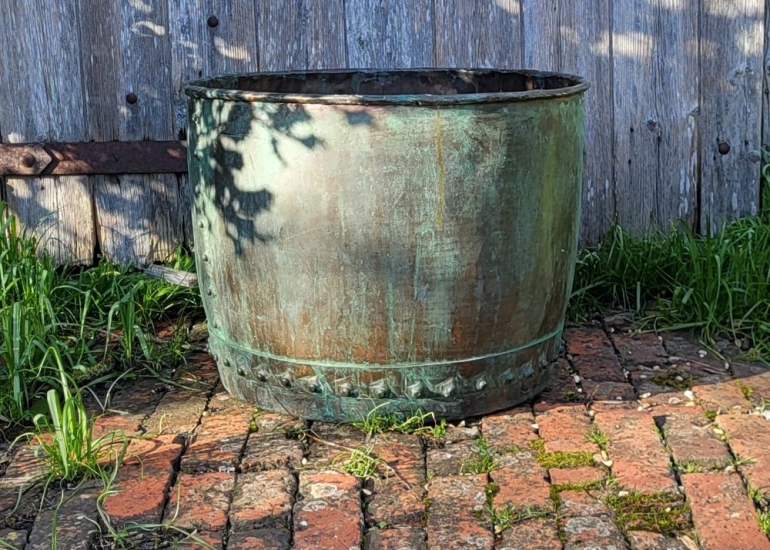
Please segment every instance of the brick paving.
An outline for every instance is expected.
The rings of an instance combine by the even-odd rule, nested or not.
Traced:
[[[616,315],[594,324],[565,330],[565,350],[549,388],[529,404],[448,426],[443,440],[423,435],[386,433],[371,437],[350,426],[308,422],[259,411],[229,396],[219,385],[214,364],[206,353],[192,357],[179,377],[183,384],[156,391],[157,381],[140,380],[113,396],[109,414],[96,420],[96,437],[116,430],[135,436],[106,496],[97,480],[76,487],[50,488],[44,498],[39,478],[46,473],[32,443],[19,448],[0,481],[0,547],[26,550],[56,547],[63,550],[112,550],[108,528],[123,529],[127,549],[164,548],[188,534],[184,547],[209,547],[221,550],[294,549],[430,550],[435,549],[546,550],[770,550],[770,543],[759,520],[770,500],[770,415],[763,410],[770,395],[770,367],[738,360],[732,362],[708,353],[690,334],[633,332],[625,316]],[[352,449],[363,449],[378,460],[378,475],[373,479],[358,479],[343,467]],[[141,531],[136,524],[157,525]]]

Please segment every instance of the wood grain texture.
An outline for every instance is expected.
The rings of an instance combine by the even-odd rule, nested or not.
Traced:
[[[13,143],[50,140],[79,141],[85,137],[82,86],[83,82],[80,64],[81,53],[79,42],[71,37],[77,28],[78,6],[72,3],[65,3],[57,7],[55,17],[39,17],[49,9],[45,0],[15,0],[0,3],[0,16],[14,31],[0,34],[0,119],[2,141]],[[87,263],[92,262],[95,239],[92,211],[92,184],[90,179],[82,176],[32,178],[6,177],[4,194],[10,210],[27,229],[35,232],[44,248],[53,254],[58,262]]]
[[[523,63],[521,5],[519,0],[491,0],[479,1],[457,0],[443,0],[435,2],[436,18],[436,48],[434,59],[437,67],[479,67],[520,68]]]
[[[257,17],[260,60],[260,70],[267,71],[313,69],[346,67],[347,61],[345,34],[345,9],[343,0],[272,0],[268,2],[259,2],[257,6],[258,12]]]
[[[558,70],[559,66],[561,41],[559,24],[560,12],[565,3],[561,0],[521,0],[522,19],[523,67],[538,70]]]
[[[726,220],[757,213],[759,204],[759,183],[761,152],[761,124],[764,28],[764,2],[760,0],[735,0],[731,2],[704,0],[701,4],[700,21],[701,45],[702,113],[700,122],[702,175],[700,227],[703,232],[716,232]],[[720,143],[725,143],[720,153]]]
[[[350,67],[372,68],[413,67],[428,67],[432,65],[434,46],[434,4],[432,0],[345,0],[348,62]]]
[[[171,74],[171,53],[166,0],[150,0],[143,2],[129,2],[81,0],[81,35],[85,50],[84,67],[89,76],[86,80],[87,118],[89,131],[93,138],[104,140],[173,139],[173,96]],[[120,177],[101,176],[96,178],[95,199],[98,236],[102,254],[119,262],[143,265],[168,258],[183,241],[183,216],[180,204],[178,178],[172,174],[158,175],[128,175]],[[128,94],[136,94],[136,103],[128,102]]]
[[[613,126],[612,96],[612,65],[610,57],[610,35],[611,21],[609,4],[604,0],[585,0],[578,2],[567,2],[560,5],[559,9],[560,71],[585,76],[592,84],[585,97],[585,143],[581,230],[581,244],[586,245],[596,245],[611,225],[614,215],[613,136],[610,130]]]
[[[697,179],[697,135],[694,117],[698,107],[697,7],[685,0],[652,3],[645,0],[621,0],[613,4],[613,63],[614,85],[616,211],[620,224],[631,231],[642,232],[657,229],[666,229],[677,220],[693,224]]]
[[[256,4],[252,2],[232,2],[228,0],[170,0],[168,4],[169,12],[169,30],[171,53],[171,69],[174,99],[174,134],[185,140],[187,123],[187,104],[183,89],[184,83],[195,78],[217,74],[240,72],[254,72],[258,70],[258,56],[256,13]],[[179,175],[179,197],[185,246],[193,248],[193,234],[191,224],[191,198],[187,174]],[[212,16],[217,18],[217,25],[213,27],[207,22]]]

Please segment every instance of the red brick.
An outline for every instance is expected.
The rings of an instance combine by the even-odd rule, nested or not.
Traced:
[[[572,517],[591,516],[610,515],[610,510],[601,500],[589,492],[585,491],[580,491],[568,490],[559,492],[560,505],[558,511],[560,517]]]
[[[300,469],[305,449],[300,441],[293,439],[288,439],[283,433],[267,436],[255,437],[256,434],[251,434],[246,443],[240,465],[241,471],[246,472],[285,468]]]
[[[537,396],[538,404],[559,404],[567,402],[573,402],[577,400],[582,400],[582,395],[576,384],[568,362],[564,358],[559,358],[550,376],[547,387]],[[538,409],[536,404],[536,413]]]
[[[127,449],[123,464],[124,465],[155,466],[173,470],[174,462],[178,459],[182,452],[183,448],[183,439],[173,435],[161,435],[156,437],[150,437],[136,438],[131,440]]]
[[[680,362],[701,368],[701,372],[710,372],[716,374],[725,372],[724,361],[718,358],[713,357],[701,344],[697,342],[697,337],[690,333],[682,332],[678,333],[663,333],[664,345],[671,355],[679,358]]]
[[[91,438],[95,440],[114,432],[122,433],[128,436],[138,433],[141,427],[141,423],[145,415],[139,414],[132,414],[122,415],[112,414],[97,417],[94,421]]]
[[[297,485],[295,478],[288,470],[273,470],[265,472],[241,474],[237,476],[235,489],[229,514],[231,527],[234,531],[248,531],[260,529],[286,529],[290,528],[293,498]]]
[[[289,542],[291,538],[291,532],[287,529],[259,529],[255,531],[247,531],[240,533],[232,533],[227,541],[227,550],[289,550]]]
[[[427,550],[425,531],[418,528],[398,528],[396,529],[372,530],[367,533],[366,540],[365,550]]]
[[[489,527],[467,521],[460,521],[456,523],[444,523],[428,529],[428,550],[492,550],[494,546],[494,537]]]
[[[363,521],[360,498],[360,483],[355,477],[332,471],[300,472],[299,499],[294,508],[294,549],[299,550],[322,549],[335,550],[347,550],[361,545]]]
[[[61,500],[56,495],[57,506],[43,511],[37,516],[26,546],[26,550],[51,550],[53,537],[55,532],[56,548],[70,550],[88,550],[90,546],[90,540],[98,529],[93,520],[96,516],[96,501],[102,489],[100,484],[92,480],[81,485],[74,491],[62,495]]]
[[[213,395],[209,405],[209,409],[203,416],[194,436],[193,440],[183,458],[181,468],[185,472],[209,472],[213,471],[228,472],[234,472],[249,433],[249,426],[253,413],[252,407],[238,401],[224,392]]]
[[[104,510],[110,517],[114,526],[121,526],[129,522],[144,523],[156,523],[160,521],[168,487],[172,478],[172,472],[157,468],[143,468],[136,466],[129,466],[122,469],[116,476],[114,488],[115,494],[109,496],[105,499]]]
[[[496,550],[546,550],[559,549],[562,547],[558,532],[556,525],[553,521],[535,519],[516,523],[509,529],[503,532],[500,540],[496,546]]]
[[[415,435],[391,434],[378,436],[371,440],[372,451],[378,458],[384,461],[392,468],[398,472],[399,476],[413,486],[424,485],[426,477],[421,438]]]
[[[536,417],[539,434],[545,441],[545,451],[550,452],[598,452],[598,447],[594,444],[587,441],[587,436],[591,433],[592,427],[584,406],[580,405],[566,405],[552,409],[547,412]]]
[[[479,516],[484,510],[486,499],[487,476],[482,474],[462,476],[438,477],[431,480],[428,486],[429,509],[428,518],[429,533],[432,528],[448,523],[460,522],[483,523]]]
[[[552,505],[550,498],[550,486],[546,480],[546,471],[533,460],[521,460],[518,464],[501,467],[490,472],[490,478],[498,486],[499,490],[494,498],[494,506],[500,508],[509,506],[517,509],[526,508],[551,509]]]
[[[737,385],[749,388],[751,394],[750,399],[756,405],[761,404],[763,399],[770,402],[770,373],[766,366],[751,364],[740,364],[732,363],[732,369],[737,379]]]
[[[629,383],[625,382],[604,381],[598,382],[592,380],[584,379],[582,383],[584,393],[587,399],[593,401],[636,401],[636,395],[634,390],[634,386]]]
[[[705,410],[721,412],[721,413],[732,412],[739,412],[749,410],[753,407],[751,402],[747,400],[738,384],[733,380],[715,382],[701,379],[693,386],[692,390],[697,400]]]
[[[219,532],[195,532],[192,536],[188,538],[186,545],[188,544],[193,548],[200,544],[194,539],[197,539],[208,545],[215,550],[221,550],[223,547],[223,533]]]
[[[599,482],[605,479],[606,475],[606,471],[600,468],[592,467],[581,467],[577,468],[552,469],[548,472],[552,485],[560,486],[565,486],[569,485],[573,486]]]
[[[676,413],[670,412],[661,416],[655,415],[655,421],[661,426],[668,446],[676,463],[681,466],[686,463],[693,464],[705,469],[724,467],[729,464],[731,457],[726,446],[716,438],[713,432],[713,426],[705,416],[704,411],[699,407],[684,408],[680,407]]]
[[[447,444],[441,448],[428,450],[426,460],[428,476],[432,477],[441,476],[454,476],[466,473],[463,468],[469,461],[473,460],[476,455],[476,442],[471,440],[464,440]]]
[[[290,546],[290,538],[291,532],[287,529],[263,529],[252,531],[231,533],[227,546],[227,550],[289,550]]]
[[[24,445],[16,452],[6,470],[5,474],[0,480],[0,490],[16,490],[25,489],[33,485],[44,478],[48,474],[48,469],[47,465],[43,459],[45,455],[37,441],[33,439],[30,443]]]
[[[179,510],[174,521],[175,525],[183,529],[197,529],[201,531],[223,531],[226,525],[230,497],[234,484],[234,475],[225,473],[207,473],[199,475],[180,474],[176,484],[171,490],[171,497],[167,507],[164,519],[168,519],[174,516],[176,512],[177,502],[179,502]]]
[[[631,367],[638,365],[659,365],[666,361],[669,355],[663,346],[662,342],[655,333],[638,333],[618,332],[610,333],[610,338],[617,349],[623,362]]]
[[[627,535],[632,550],[688,550],[684,543],[677,539],[657,533],[640,531],[630,531]]]
[[[770,457],[767,452],[770,447],[770,422],[761,416],[751,415],[719,415],[716,420],[717,424],[725,431],[734,455],[741,459],[751,459],[748,463],[739,465],[739,469],[746,479],[748,484],[759,490],[766,496],[770,497]]]
[[[514,448],[523,449],[529,449],[532,442],[537,436],[533,426],[535,419],[531,411],[527,410],[521,410],[511,414],[500,414],[484,418],[482,422],[482,431],[490,448],[499,451],[506,451]]]
[[[175,388],[163,395],[155,410],[142,424],[149,434],[188,434],[196,427],[208,401],[206,394],[202,391],[194,392],[180,388]]]
[[[622,550],[627,548],[623,536],[612,520],[605,516],[589,516],[585,517],[567,517],[563,524],[563,530],[567,540],[565,550]]]
[[[212,356],[205,352],[197,352],[187,359],[187,363],[184,368],[180,369],[178,380],[187,387],[191,386],[203,389],[210,389],[215,387],[219,379],[217,366]]]
[[[609,440],[607,452],[612,462],[611,470],[619,485],[627,489],[648,493],[676,490],[676,483],[670,471],[670,460],[657,432],[653,418],[649,413],[626,409],[622,410],[597,412],[594,419],[596,424],[607,436]]]
[[[424,521],[425,509],[422,486],[418,486],[408,489],[398,480],[392,477],[385,481],[378,483],[371,498],[366,504],[366,524],[371,525],[378,525],[384,523],[389,526],[418,526]]]
[[[756,512],[752,503],[746,495],[745,490],[739,476],[716,473],[697,473],[682,475],[687,499],[690,503],[693,519],[700,544],[703,550],[770,550],[770,543],[758,524]]]
[[[571,356],[572,362],[582,379],[598,382],[625,382],[626,378],[619,360],[609,339],[602,329],[598,328],[565,329],[565,338],[568,352]]]
[[[317,435],[319,440],[311,440],[307,455],[307,468],[314,470],[341,470],[339,465],[350,453],[343,448],[356,448],[363,447],[366,442],[366,434],[351,426],[315,422],[313,426],[313,432]]]

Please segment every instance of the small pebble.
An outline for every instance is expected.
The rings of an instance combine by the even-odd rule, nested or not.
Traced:
[[[660,370],[660,366],[659,366],[655,365],[657,366],[653,366],[653,370]]]
[[[657,336],[658,340],[662,342],[663,341],[663,337],[659,335]]]
[[[686,390],[685,392],[684,390],[684,395],[691,401],[695,400],[694,399],[694,395],[692,391],[690,390]]]
[[[676,363],[682,360],[677,356],[670,356],[667,361],[670,363]]]
[[[646,392],[642,394],[639,397],[643,399],[648,398],[652,395],[651,394],[650,392]]]
[[[579,375],[575,374],[574,376],[573,374],[573,379],[576,384],[580,383],[581,378],[580,377]]]
[[[681,403],[681,399],[674,397],[669,398],[669,399],[668,403],[673,405]]]
[[[649,377],[646,375],[641,375],[639,376],[641,379],[645,379]]]
[[[762,412],[762,416],[767,420],[770,421],[770,411],[766,411],[768,410]]]
[[[537,423],[533,423],[531,426],[534,430],[538,430],[539,428],[538,424]]]
[[[619,491],[618,493],[618,497],[625,497],[629,495],[629,492],[627,491]]]
[[[704,350],[699,350],[698,353],[699,357],[704,358],[707,356],[707,352]]]

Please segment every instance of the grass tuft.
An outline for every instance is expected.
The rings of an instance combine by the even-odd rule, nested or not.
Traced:
[[[497,458],[497,454],[494,450],[490,449],[487,441],[484,437],[475,439],[473,455],[464,461],[461,467],[460,473],[463,474],[469,473],[474,474],[483,474],[491,472],[499,466]]]
[[[425,413],[419,410],[406,417],[395,413],[381,414],[379,411],[380,405],[367,414],[363,420],[351,423],[353,426],[367,434],[368,439],[377,434],[383,434],[389,432],[404,434],[420,435],[432,440],[440,440],[446,436],[447,423],[444,419],[437,421],[434,412]]]
[[[725,225],[717,235],[697,235],[689,228],[673,229],[669,232],[636,237],[617,226],[611,229],[600,245],[581,254],[576,266],[574,288],[568,313],[571,321],[585,321],[597,312],[613,308],[634,309],[642,318],[642,325],[660,330],[683,329],[697,329],[705,342],[713,342],[719,338],[749,342],[749,357],[770,358],[770,232],[770,165],[766,164],[763,170],[765,181],[762,212],[757,216],[744,218]]]
[[[632,530],[650,531],[669,536],[692,530],[693,526],[689,506],[679,495],[672,493],[643,494],[635,492],[631,492],[620,497],[617,493],[605,498],[605,503],[614,511],[617,524],[625,532]]]

